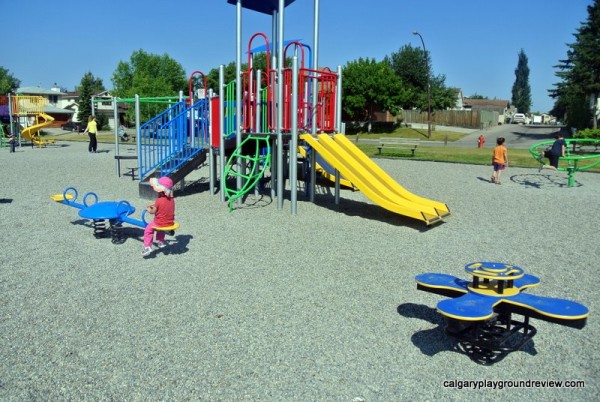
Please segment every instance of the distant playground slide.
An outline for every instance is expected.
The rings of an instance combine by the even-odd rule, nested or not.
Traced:
[[[409,192],[399,184],[357,147],[342,134],[337,134],[332,137],[326,134],[321,134],[316,138],[309,134],[304,134],[300,138],[305,141],[317,152],[323,157],[326,162],[336,169],[359,190],[375,203],[392,212],[425,222],[428,225],[441,221],[451,214],[446,204],[420,197]]]
[[[35,120],[39,122],[29,127],[24,128],[21,133],[21,137],[27,140],[31,140],[33,144],[40,146],[50,143],[55,142],[52,140],[44,140],[41,138],[40,131],[43,127],[50,125],[54,120],[54,118],[44,113],[38,113]],[[40,119],[43,119],[43,122],[39,123]]]

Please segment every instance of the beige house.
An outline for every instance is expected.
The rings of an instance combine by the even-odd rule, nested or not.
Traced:
[[[50,127],[59,127],[69,121],[79,122],[81,120],[78,115],[79,109],[79,93],[63,91],[56,85],[50,89],[46,89],[38,86],[17,88],[16,95],[29,96],[42,96],[48,100],[48,106],[44,107],[44,111],[55,119]],[[96,114],[106,116],[106,121],[110,127],[114,127],[114,112],[112,100],[109,91],[97,92],[94,96],[100,98],[107,98],[106,102],[96,103]],[[119,105],[119,113],[123,113],[124,106]]]
[[[46,89],[38,86],[34,86],[30,87],[21,87],[16,90],[16,96],[40,96],[46,98],[48,101],[48,105],[44,107],[44,112],[56,119],[49,127],[59,127],[63,124],[73,119],[77,112],[77,108],[73,109],[72,104],[76,102],[76,96],[74,100],[70,97],[66,96],[67,92],[61,92],[61,89],[56,86],[50,89]]]

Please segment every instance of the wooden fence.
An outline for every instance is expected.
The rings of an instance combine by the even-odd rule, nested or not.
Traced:
[[[438,125],[469,128],[476,129],[484,129],[498,124],[499,114],[498,112],[479,110],[442,110],[440,111],[432,111],[432,124]],[[414,123],[427,124],[427,111],[411,110],[403,110],[398,117],[402,117],[402,123]]]

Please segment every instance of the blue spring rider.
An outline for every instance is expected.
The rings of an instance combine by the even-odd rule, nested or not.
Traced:
[[[91,220],[95,238],[111,237],[112,244],[120,244],[124,243],[125,239],[123,228],[123,223],[127,223],[144,229],[147,225],[145,218],[147,211],[144,209],[141,215],[141,221],[130,216],[135,212],[135,208],[127,201],[99,201],[98,195],[90,191],[84,195],[81,203],[76,202],[78,195],[77,190],[73,187],[68,187],[61,193],[52,195],[51,199],[62,204],[80,209],[79,214],[80,217]],[[179,227],[178,222],[172,225],[163,227],[153,227],[157,231],[163,231],[172,236]],[[107,220],[109,224],[108,228],[106,225]]]
[[[437,311],[447,319],[446,333],[458,339],[460,348],[473,360],[481,364],[491,364],[500,360],[509,353],[520,349],[531,340],[537,331],[529,322],[530,317],[574,328],[581,329],[585,326],[589,312],[588,308],[578,303],[563,299],[546,297],[522,293],[525,289],[536,286],[541,282],[538,277],[526,273],[518,266],[497,262],[474,262],[466,265],[465,270],[472,278],[472,283],[450,275],[438,273],[424,273],[416,277],[417,289],[453,298],[437,303]],[[523,321],[513,320],[513,314],[524,316]]]

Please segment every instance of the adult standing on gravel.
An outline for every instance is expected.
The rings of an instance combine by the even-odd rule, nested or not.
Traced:
[[[85,134],[87,133],[90,139],[89,145],[88,148],[89,153],[96,153],[97,149],[97,137],[96,139],[97,131],[97,124],[95,120],[95,116],[91,115],[90,115],[88,119],[88,123],[84,133]]]

